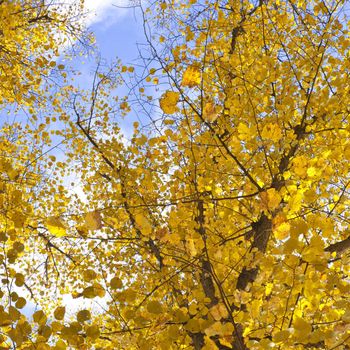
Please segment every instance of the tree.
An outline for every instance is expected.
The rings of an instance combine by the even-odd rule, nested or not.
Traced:
[[[175,3],[166,1],[152,4],[143,14],[148,51],[141,52],[147,71],[146,76],[138,77],[130,100],[120,100],[119,111],[106,102],[113,74],[118,73],[118,67],[108,72],[97,71],[92,93],[86,99],[90,104],[76,98],[73,107],[76,118],[72,133],[81,135],[75,139],[73,160],[78,161],[89,209],[84,226],[75,236],[81,240],[96,242],[84,262],[83,269],[94,265],[94,278],[81,288],[78,296],[88,298],[96,296],[100,287],[108,293],[108,307],[94,318],[101,331],[95,346],[113,349],[235,349],[298,348],[346,349],[350,345],[349,312],[348,250],[350,243],[348,227],[349,177],[348,157],[349,153],[348,26],[345,1],[258,1],[228,1]],[[115,114],[126,114],[130,108],[144,110],[130,143],[122,141]],[[148,97],[149,84],[156,84],[162,93],[157,111],[157,98]],[[121,76],[134,68],[120,67]]]
[[[64,45],[82,35],[81,28],[75,16],[82,6],[78,3],[67,8],[44,1],[32,1],[2,0],[0,4],[0,68],[1,72],[0,85],[0,106],[2,113],[0,137],[0,241],[1,248],[0,259],[0,349],[53,349],[56,342],[49,338],[58,331],[45,325],[47,318],[42,310],[32,310],[33,303],[38,301],[35,286],[41,284],[41,294],[50,284],[50,261],[54,259],[52,251],[56,249],[62,252],[43,232],[39,232],[40,224],[44,221],[49,225],[51,219],[44,216],[48,213],[45,206],[43,189],[49,178],[48,169],[52,168],[54,158],[46,156],[47,150],[51,143],[48,127],[55,119],[47,116],[52,109],[52,99],[49,93],[58,81],[64,81],[65,77],[64,66],[56,61]],[[56,194],[56,201],[65,194]]]
[[[346,349],[350,346],[348,261],[350,242],[349,229],[349,105],[348,68],[349,43],[345,1],[194,1],[185,4],[171,1],[156,2],[143,12],[147,48],[141,52],[146,74],[118,63],[109,69],[98,66],[91,91],[85,93],[72,88],[64,90],[71,102],[71,110],[55,111],[68,126],[60,131],[67,148],[67,161],[57,164],[59,171],[43,185],[44,208],[33,208],[37,218],[34,224],[25,224],[35,242],[44,241],[38,256],[44,257],[45,287],[36,283],[43,280],[34,269],[30,291],[46,308],[35,313],[36,344],[24,344],[27,348],[128,349],[305,349]],[[57,184],[63,172],[78,176],[84,199],[71,195]],[[118,124],[119,116],[128,117],[138,110],[140,121],[134,124],[134,134],[129,142],[124,139]],[[68,292],[81,304],[81,310],[74,316],[59,297]],[[128,83],[131,75],[131,92],[125,99],[113,95],[114,88]],[[21,349],[17,336],[13,338],[10,330],[7,334]],[[90,299],[97,303],[90,307],[83,305]],[[23,334],[22,328],[16,325],[17,334]],[[23,273],[19,285],[28,279]],[[34,251],[37,243],[32,244],[29,251]]]
[[[76,11],[80,9],[80,5],[72,5],[68,8],[40,0],[28,1],[14,1],[2,0],[0,4],[0,18],[2,26],[0,33],[1,65],[1,104],[14,103],[32,105],[38,95],[38,90],[45,78],[55,69],[63,69],[62,65],[56,65],[56,60],[62,47],[70,40],[77,37],[80,30],[76,17]],[[67,16],[67,12],[71,12],[71,16]]]

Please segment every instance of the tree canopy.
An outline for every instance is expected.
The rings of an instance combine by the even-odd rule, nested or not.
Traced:
[[[143,349],[235,349],[348,349],[350,345],[349,220],[350,103],[348,2],[331,0],[229,1],[162,1],[136,7],[144,23],[145,40],[136,66],[118,62],[109,68],[98,62],[91,88],[79,89],[68,81],[64,66],[55,62],[63,43],[82,32],[69,11],[60,11],[60,3],[0,1],[0,18],[3,29],[0,33],[1,103],[2,110],[15,103],[17,107],[9,112],[19,114],[22,107],[28,112],[28,122],[5,124],[1,131],[0,186],[1,222],[0,349]],[[61,87],[53,94],[54,84],[47,81],[55,67],[63,78]],[[133,122],[133,136],[127,139],[121,130],[121,120]],[[66,154],[60,160],[53,152],[58,141]],[[68,293],[78,307],[78,312],[64,298]],[[127,97],[117,94],[120,86],[129,88]],[[32,313],[26,312],[28,303],[36,307]],[[70,190],[78,185],[80,196]]]

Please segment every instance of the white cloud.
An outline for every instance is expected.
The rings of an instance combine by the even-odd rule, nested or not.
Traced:
[[[85,8],[87,12],[88,12],[85,25],[89,26],[94,24],[103,22],[106,26],[110,25],[118,20],[128,14],[128,8],[132,2],[129,0],[85,0],[84,3]]]

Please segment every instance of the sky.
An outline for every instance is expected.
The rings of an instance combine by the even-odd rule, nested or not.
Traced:
[[[96,42],[97,51],[103,61],[108,65],[120,58],[124,65],[131,65],[136,62],[138,55],[137,43],[141,43],[145,42],[142,25],[143,25],[140,9],[131,6],[136,0],[85,0],[85,6],[87,14],[84,24],[89,30],[93,32]],[[96,60],[93,56],[86,58],[76,58],[72,63],[75,70],[82,73],[77,82],[79,86],[84,89],[89,89],[92,85],[94,68],[96,68]],[[132,125],[135,119],[131,116],[121,121],[121,129],[126,137],[130,137],[133,129]],[[125,89],[121,89],[117,92],[124,96],[129,92]]]
[[[137,57],[137,51],[136,42],[143,40],[142,20],[140,16],[140,12],[135,8],[129,7],[132,1],[124,0],[85,0],[85,5],[86,9],[89,13],[86,20],[85,25],[91,29],[95,34],[97,45],[101,52],[102,57],[108,59],[112,59],[117,56],[123,60],[127,60],[131,61]]]

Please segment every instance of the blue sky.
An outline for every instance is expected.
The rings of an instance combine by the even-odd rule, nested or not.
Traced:
[[[136,42],[144,41],[143,37],[142,20],[140,12],[137,8],[119,8],[113,5],[127,5],[127,1],[109,0],[87,0],[85,5],[90,14],[87,19],[86,25],[94,32],[96,39],[97,45],[101,52],[102,57],[111,60],[118,56],[125,62],[130,62],[137,57],[137,51]]]
[[[89,30],[93,32],[96,41],[97,53],[107,65],[112,63],[119,59],[127,66],[136,63],[138,55],[137,43],[144,43],[143,23],[140,10],[139,8],[125,8],[132,1],[124,0],[85,0],[86,11],[89,12],[84,23]],[[92,86],[93,74],[96,67],[96,57],[85,57],[75,58],[72,63],[75,70],[81,73],[81,75],[76,82],[82,89],[88,89]],[[131,136],[132,130],[132,125],[135,120],[135,116],[130,116],[121,121],[120,125],[127,137]],[[126,95],[128,92],[126,88],[122,88],[117,90],[120,96]]]
[[[132,62],[138,55],[136,44],[138,42],[144,41],[141,17],[139,15],[139,11],[128,10],[127,15],[117,19],[109,24],[96,23],[92,28],[95,34],[98,47],[101,51],[102,57],[114,59],[116,55],[125,62]],[[113,10],[118,11],[118,8]]]

